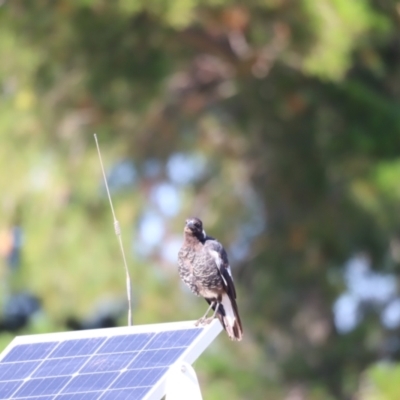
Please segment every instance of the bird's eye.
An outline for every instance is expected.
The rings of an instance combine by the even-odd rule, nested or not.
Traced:
[[[196,222],[195,225],[195,227],[200,228],[200,223]]]

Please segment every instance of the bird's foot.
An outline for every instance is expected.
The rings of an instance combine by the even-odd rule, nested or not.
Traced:
[[[206,318],[205,317],[201,317],[200,319],[195,322],[195,326],[204,325],[206,320]]]
[[[195,322],[195,326],[203,325],[203,326],[211,323],[214,318],[214,316],[207,318],[205,317],[207,316],[204,316],[202,317],[198,320]]]

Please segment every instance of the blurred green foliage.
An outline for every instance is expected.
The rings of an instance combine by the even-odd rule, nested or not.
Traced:
[[[399,395],[398,384],[400,376],[400,370],[399,366],[387,365],[376,365],[367,372],[365,378],[364,376],[365,381],[361,392],[363,397],[367,400],[393,400],[397,399]]]
[[[344,262],[360,252],[369,256],[375,270],[399,276],[400,172],[400,6],[395,0],[298,0],[272,0],[241,3],[229,0],[121,0],[0,1],[0,250],[4,260],[0,265],[2,308],[11,294],[26,290],[42,298],[43,311],[17,334],[64,330],[69,317],[84,319],[106,304],[124,302],[125,277],[92,135],[97,131],[109,175],[124,160],[132,163],[135,173],[130,182],[113,191],[116,212],[122,228],[133,283],[135,324],[198,318],[206,304],[181,288],[174,262],[162,252],[180,238],[186,216],[200,215],[209,233],[219,238],[230,250],[246,335],[243,343],[229,343],[223,334],[196,364],[205,399],[349,399],[358,394],[364,399],[396,399],[398,372],[370,366],[388,356],[384,343],[399,336],[400,330],[383,327],[375,309],[350,333],[340,334],[335,327],[332,306],[345,287],[342,276]],[[149,212],[163,219],[160,241],[148,252],[140,238],[142,223]],[[11,271],[7,262],[7,234],[14,225],[24,229],[20,267]],[[178,212],[163,212],[154,190],[163,184],[177,193]],[[175,183],[169,168],[177,155],[187,160],[174,168],[180,173]],[[12,339],[13,333],[0,333],[1,349]],[[389,354],[396,362],[398,350]],[[118,323],[127,321],[123,313]]]

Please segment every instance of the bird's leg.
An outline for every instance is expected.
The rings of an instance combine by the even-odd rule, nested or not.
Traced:
[[[206,320],[206,318],[208,314],[214,303],[215,302],[211,302],[210,305],[207,310],[203,317],[201,317],[197,322],[196,320],[195,326],[198,326],[200,324],[204,324],[204,323]]]
[[[220,303],[218,301],[217,304],[215,308],[214,313],[212,316],[212,317],[209,318],[204,321],[204,324],[208,324],[212,322],[215,317],[219,307]]]

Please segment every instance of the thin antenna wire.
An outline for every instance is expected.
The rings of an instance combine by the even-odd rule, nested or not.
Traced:
[[[121,231],[120,226],[115,214],[109,189],[102,160],[100,149],[96,134],[94,134],[94,138],[96,143],[98,154],[103,176],[105,185],[107,192],[112,213],[114,221],[114,226],[115,232],[118,238],[123,259],[126,275],[126,284],[128,303],[128,325],[131,326],[132,324],[132,315],[131,292],[131,280],[123,246]]]

